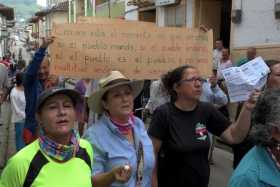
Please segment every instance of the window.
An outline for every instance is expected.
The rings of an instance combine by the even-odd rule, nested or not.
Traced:
[[[166,7],[165,10],[166,10],[165,15],[165,20],[166,26],[177,27],[182,27],[186,26],[186,0],[182,0],[180,3],[180,4],[175,5]]]

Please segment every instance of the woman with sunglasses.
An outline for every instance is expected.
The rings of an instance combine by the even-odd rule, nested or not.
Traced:
[[[199,100],[202,90],[202,84],[204,80],[200,77],[199,72],[195,67],[186,65],[177,68],[163,76],[162,81],[164,85],[171,97],[171,102],[165,104],[157,108],[153,114],[151,124],[148,132],[151,137],[154,146],[155,156],[157,159],[156,166],[153,173],[153,186],[177,186],[200,187],[208,187],[210,171],[208,160],[209,140],[208,131],[215,135],[220,137],[227,143],[232,144],[240,142],[245,138],[250,127],[251,110],[255,107],[256,100],[260,93],[259,91],[254,91],[244,106],[238,120],[232,124],[212,105],[208,103],[200,102]]]

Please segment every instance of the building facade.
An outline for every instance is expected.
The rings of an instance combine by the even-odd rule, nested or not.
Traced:
[[[159,26],[183,27],[196,28],[203,25],[213,30],[214,40],[218,39],[222,39],[226,48],[231,48],[232,57],[234,61],[245,55],[245,52],[248,47],[256,47],[259,55],[263,56],[265,59],[272,58],[279,58],[280,50],[280,0],[234,0],[236,1],[228,0],[157,0],[151,1],[147,0],[146,6],[143,6],[143,0],[127,0],[124,14],[126,19],[146,21],[154,21]]]
[[[1,58],[7,54],[8,52],[9,34],[8,29],[9,31],[9,28],[14,26],[14,21],[13,23],[14,17],[14,9],[6,6],[2,4],[0,4],[0,58]]]

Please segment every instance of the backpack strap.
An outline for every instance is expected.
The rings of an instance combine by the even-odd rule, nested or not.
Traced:
[[[38,175],[43,166],[47,164],[48,162],[48,161],[45,157],[41,152],[40,149],[36,154],[32,160],[30,165],[28,169],[28,170],[24,183],[23,187],[30,187]]]
[[[92,169],[91,164],[90,156],[88,154],[85,148],[79,147],[79,151],[77,152],[76,157],[81,159],[84,160],[89,167],[91,169]]]
[[[39,149],[39,151],[36,154],[32,160],[27,173],[24,183],[23,187],[30,187],[38,175],[40,171],[43,167],[45,165],[49,162]],[[77,152],[76,157],[81,159],[84,160],[91,170],[91,160],[85,148],[79,147],[79,151]]]

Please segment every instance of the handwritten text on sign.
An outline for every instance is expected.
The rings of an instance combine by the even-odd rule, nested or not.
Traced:
[[[196,29],[176,28],[163,28],[138,26],[135,24],[103,24],[61,24],[59,25],[54,25],[54,31],[55,41],[51,46],[52,63],[51,68],[52,73],[71,77],[92,78],[100,78],[106,74],[111,70],[119,70],[130,78],[137,79],[154,79],[158,78],[164,73],[181,65],[188,64],[198,67],[201,73],[208,76],[211,72],[212,62],[211,64],[212,54],[212,31],[205,33]]]

